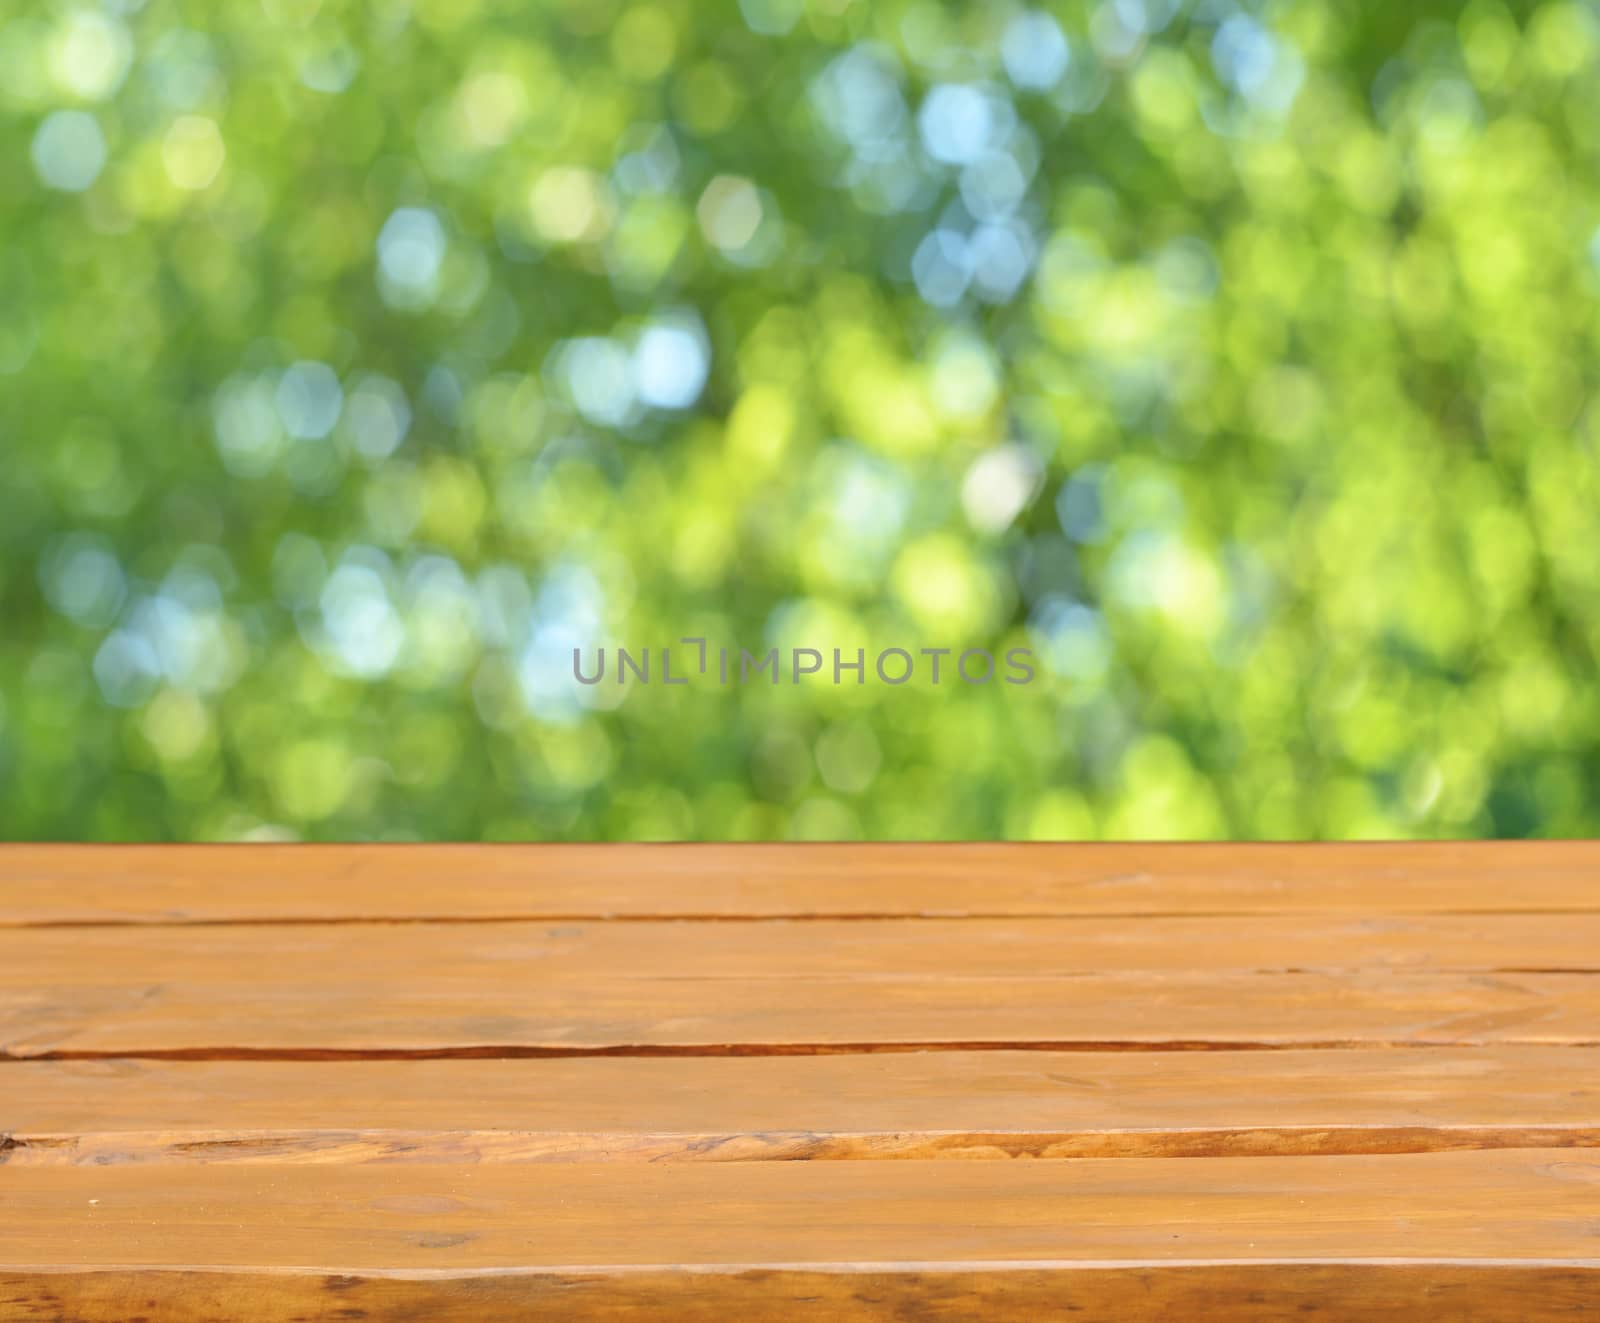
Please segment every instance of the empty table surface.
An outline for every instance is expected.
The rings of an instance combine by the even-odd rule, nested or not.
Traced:
[[[597,1319],[1596,1318],[1600,1298],[1600,844],[1431,845],[293,846],[0,847],[0,1320]]]

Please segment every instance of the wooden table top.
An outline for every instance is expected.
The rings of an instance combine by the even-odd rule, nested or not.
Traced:
[[[1595,1319],[1600,1306],[1600,843],[1318,846],[1155,845],[0,847],[0,1320],[576,1320],[1333,1319]]]

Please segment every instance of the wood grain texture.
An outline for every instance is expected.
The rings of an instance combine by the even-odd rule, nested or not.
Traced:
[[[1600,1318],[1600,845],[1170,846],[0,848],[0,1320],[463,1319],[1235,1319]]]
[[[38,985],[65,968],[79,987],[146,978],[158,964],[177,981],[212,981],[261,964],[290,976],[363,982],[404,971],[420,983],[516,977],[543,982],[633,980],[938,978],[950,980],[1215,971],[1245,973],[1372,971],[1456,973],[1600,972],[1600,914],[1572,914],[1559,919],[1536,915],[1153,917],[1133,921],[1099,917],[774,921],[559,921],[438,924],[217,925],[200,934],[189,926],[0,929],[0,988]]]
[[[72,1269],[105,1265],[370,1271],[830,1265],[1323,1261],[1553,1262],[1600,1267],[1600,1155],[1564,1150],[1512,1150],[1392,1156],[1102,1160],[1002,1164],[946,1162],[657,1165],[567,1164],[538,1171],[496,1165],[15,1169],[0,1184],[0,1210],[8,1229],[0,1265]]]
[[[776,1318],[803,1302],[813,1317],[907,1317],[982,1300],[984,1317],[1029,1318],[1076,1303],[1105,1317],[1146,1317],[1152,1281],[1181,1300],[1181,1278],[1196,1273],[1213,1307],[1264,1285],[1274,1303],[1295,1290],[1271,1285],[1277,1272],[1321,1270],[1319,1303],[1330,1318],[1365,1302],[1439,1306],[1455,1284],[1484,1316],[1580,1317],[1600,1306],[1600,1158],[1556,1150],[1390,1157],[1161,1159],[991,1164],[946,1162],[657,1165],[576,1164],[542,1169],[536,1181],[507,1166],[171,1167],[16,1169],[0,1185],[0,1278],[15,1317],[128,1318],[135,1308],[154,1318],[185,1317],[169,1300],[195,1307],[194,1279],[233,1293],[250,1318],[286,1318],[316,1300],[327,1318],[339,1307],[378,1317],[467,1317],[485,1280],[502,1308],[560,1307],[562,1318],[678,1318],[684,1302],[737,1304],[740,1318]]]
[[[12,1166],[128,1163],[615,1162],[1338,1154],[1510,1147],[1600,1146],[1600,1050],[1536,1048],[1252,1053],[943,1053],[755,1058],[288,1062],[24,1062],[5,1067],[0,1094],[1,1159]]]
[[[1132,1323],[1139,1320],[1280,1323],[1289,1318],[1317,1323],[1411,1323],[1436,1319],[1459,1323],[1539,1323],[1593,1319],[1600,1283],[1595,1267],[1534,1263],[1435,1264],[1383,1261],[1358,1263],[1118,1263],[1060,1268],[918,1266],[907,1268],[656,1269],[592,1274],[503,1271],[485,1274],[269,1273],[248,1271],[119,1269],[60,1273],[0,1271],[0,1316],[42,1323],[155,1323],[306,1323],[310,1320],[384,1320],[390,1323],[517,1323],[554,1318],[582,1323],[903,1323],[1033,1322],[1066,1317],[1084,1323]]]
[[[1360,1046],[1457,1043],[1600,1044],[1600,980],[1586,973],[1433,972],[1424,937],[1408,946],[1414,974],[1383,966],[1347,968],[1369,940],[1381,951],[1398,949],[1377,924],[1311,940],[1299,955],[1294,934],[1277,926],[1253,938],[1246,920],[1229,920],[1221,969],[1190,921],[1168,939],[1100,937],[1110,971],[1097,970],[1094,937],[1075,939],[1075,921],[1038,936],[1017,925],[923,920],[885,932],[856,923],[829,930],[769,924],[664,924],[621,936],[530,924],[153,927],[15,930],[0,934],[0,1054],[7,1057],[192,1055],[483,1054],[673,1051],[713,1053],[1020,1046],[1092,1048]],[[1540,960],[1537,935],[1477,935],[1477,949],[1494,946],[1511,962]],[[1580,955],[1553,931],[1548,943],[1557,962]],[[1234,972],[1227,962],[1250,959],[1252,942],[1265,972]]]
[[[454,988],[391,979],[362,985],[339,979],[175,982],[155,971],[149,979],[98,987],[54,985],[0,993],[0,1058],[23,1060],[109,1057],[311,1059],[356,1056],[768,1055],[798,1053],[1024,1048],[1061,1051],[1202,1050],[1497,1044],[1600,1046],[1600,981],[1585,975],[1179,974],[943,981],[935,978],[884,978],[867,985],[851,980],[717,979],[675,985],[624,979],[582,988],[504,976]]]
[[[1313,846],[1216,844],[596,845],[136,846],[18,845],[0,850],[0,924],[431,919],[920,915],[1369,914],[1600,912],[1600,842],[1482,842]]]

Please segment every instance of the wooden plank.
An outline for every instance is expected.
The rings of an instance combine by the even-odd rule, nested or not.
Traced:
[[[1600,1049],[1510,1048],[1460,1050],[1053,1054],[1014,1052],[748,1058],[285,1062],[25,1062],[6,1065],[0,1078],[1,1159],[12,1167],[140,1162],[269,1163],[835,1160],[885,1158],[1146,1157],[1413,1152],[1463,1148],[1600,1146]]]
[[[1600,1158],[1570,1151],[1522,1150],[1399,1156],[1005,1163],[574,1164],[541,1169],[537,1181],[509,1166],[162,1167],[17,1168],[0,1183],[0,1308],[11,1317],[68,1317],[78,1320],[335,1317],[511,1318],[516,1314],[584,1319],[777,1318],[928,1318],[1149,1317],[1152,1301],[1215,1317],[1272,1318],[1296,1300],[1324,1318],[1580,1318],[1600,1309]]]
[[[285,978],[370,980],[404,970],[414,982],[501,977],[509,966],[537,979],[714,979],[1075,977],[1082,974],[1195,971],[1268,972],[1378,970],[1401,972],[1600,972],[1600,913],[1560,916],[1285,916],[1206,918],[949,919],[653,922],[557,921],[476,924],[216,925],[200,933],[186,927],[0,929],[0,987],[36,987],[67,975],[80,988],[144,980],[158,967],[174,980],[214,981],[260,965]]]
[[[1310,928],[1303,940],[1278,920],[1252,936],[1251,921],[1137,920],[1085,932],[1082,921],[1011,923],[908,921],[897,925],[729,923],[633,925],[260,925],[13,930],[0,935],[0,1055],[22,1058],[50,1055],[494,1054],[674,1050],[717,1052],[987,1046],[1285,1047],[1447,1043],[1600,1043],[1600,980],[1584,973],[1439,972],[1426,966],[1432,950],[1442,963],[1582,961],[1586,927],[1571,916],[1479,931],[1474,919]],[[1237,972],[1228,965],[1268,949],[1293,972]],[[1375,967],[1344,968],[1379,952]],[[1418,935],[1439,921],[1440,937]]]
[[[412,977],[400,969],[364,981],[339,968],[299,979],[265,965],[208,980],[151,967],[119,983],[62,983],[0,990],[0,1056],[12,1058],[121,1056],[306,1057],[362,1054],[491,1056],[674,1052],[704,1055],[1018,1047],[1061,1049],[1264,1048],[1507,1043],[1600,1046],[1600,979],[1573,974],[1248,974],[1086,975],[1075,978],[940,979],[935,977],[667,980],[617,978],[588,984],[509,964],[456,983]]]
[[[120,1269],[70,1273],[0,1272],[0,1306],[10,1306],[18,1318],[95,1323],[209,1323],[238,1319],[275,1323],[364,1318],[435,1323],[518,1323],[547,1319],[591,1323],[791,1323],[795,1320],[864,1323],[909,1319],[956,1323],[979,1319],[1023,1323],[1067,1317],[1104,1323],[1144,1320],[1224,1320],[1228,1323],[1279,1323],[1290,1318],[1318,1323],[1413,1323],[1434,1318],[1456,1323],[1531,1323],[1594,1319],[1598,1286],[1593,1266],[1531,1263],[1433,1264],[1380,1261],[1357,1263],[1282,1263],[1074,1265],[1070,1271],[1048,1268],[977,1269],[923,1265],[905,1268],[655,1269],[599,1274],[543,1273],[510,1269],[486,1274],[262,1273],[249,1271]]]
[[[1336,845],[1005,844],[386,846],[12,846],[0,852],[0,924],[260,921],[724,916],[1268,914],[1600,912],[1600,842],[1488,842]]]
[[[1167,1317],[1376,1319],[1593,1317],[1600,1313],[1600,932],[1595,845],[1480,847],[493,847],[0,850],[0,1317],[86,1320],[353,1317],[650,1319]]]

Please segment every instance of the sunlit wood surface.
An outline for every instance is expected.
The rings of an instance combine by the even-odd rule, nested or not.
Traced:
[[[0,847],[0,1320],[583,1319],[1597,1319],[1600,1309],[1600,845],[1550,843],[1314,846],[698,846]]]

